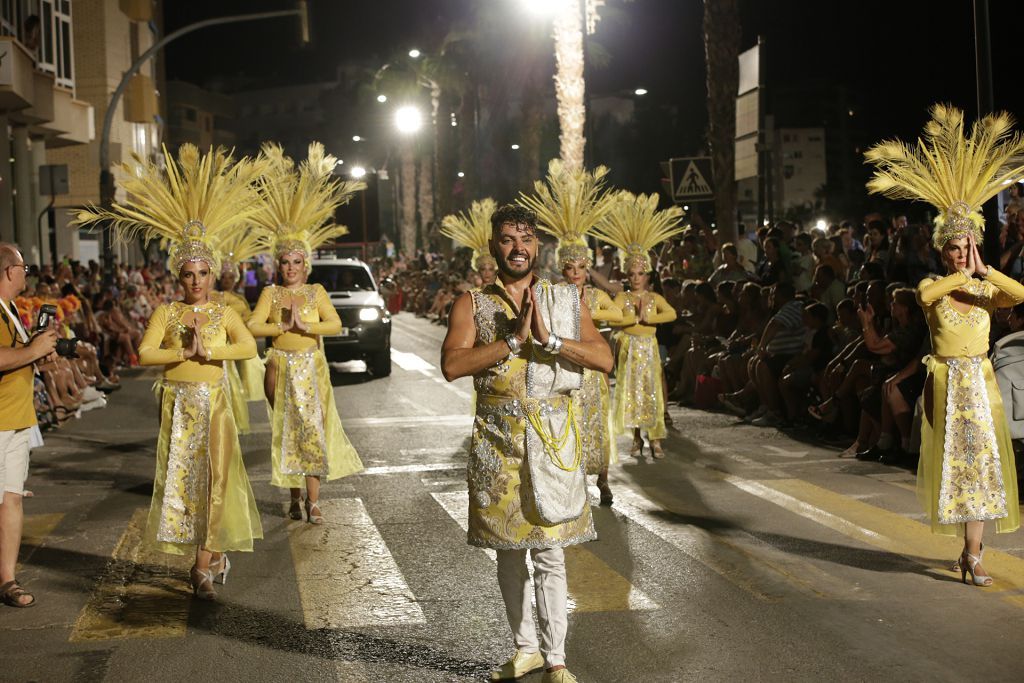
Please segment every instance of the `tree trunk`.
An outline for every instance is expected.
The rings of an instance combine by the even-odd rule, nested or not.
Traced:
[[[738,58],[741,32],[737,0],[704,0],[703,26],[706,63],[706,79],[708,96],[709,140],[713,167],[716,224],[719,234],[719,242],[736,241],[736,231],[735,132],[736,102],[739,75]]]
[[[418,182],[417,201],[419,214],[420,236],[420,245],[424,251],[428,251],[431,241],[436,238],[437,229],[434,219],[433,194],[433,181],[434,169],[433,156],[429,148],[433,145],[428,145],[428,149],[420,152],[418,166]]]
[[[530,74],[530,79],[524,87],[522,95],[521,115],[522,125],[522,142],[520,172],[518,191],[532,192],[533,182],[544,175],[541,164],[541,150],[543,134],[544,116],[544,91],[538,82],[533,78],[534,74]]]
[[[400,144],[400,165],[398,189],[399,195],[399,235],[400,249],[408,261],[416,256],[416,207],[416,162],[412,140],[405,139]]]
[[[584,56],[583,49],[583,21],[580,0],[564,0],[554,22],[554,33],[556,64],[555,84],[560,132],[560,157],[568,170],[582,169],[584,164],[584,151],[585,141],[584,128],[586,115],[585,106]]]

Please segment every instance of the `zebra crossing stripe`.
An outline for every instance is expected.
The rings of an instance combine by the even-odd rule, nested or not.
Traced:
[[[426,624],[422,609],[412,593],[385,542],[367,512],[361,498],[344,498],[319,501],[326,522],[321,525],[303,524],[290,530],[289,539],[306,627],[310,629]]]
[[[658,609],[658,605],[629,581],[582,545],[565,547],[566,575],[567,573],[570,612],[602,612],[651,610]],[[430,493],[435,500],[463,530],[468,529],[467,493],[463,491]],[[497,557],[493,550],[484,550],[493,561]],[[532,576],[532,564],[527,564]]]

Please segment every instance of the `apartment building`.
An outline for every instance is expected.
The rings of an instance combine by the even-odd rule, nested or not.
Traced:
[[[102,124],[112,94],[130,65],[158,39],[162,16],[160,0],[60,0],[68,9],[76,94],[94,113],[94,135],[82,145],[47,150],[46,157],[49,164],[66,164],[68,168],[68,193],[55,198],[58,256],[87,260],[100,258],[99,234],[67,228],[76,207],[99,202],[99,150]],[[158,61],[154,59],[146,63],[130,82],[115,111],[110,136],[110,158],[113,169],[134,154],[150,159],[160,148],[162,125]],[[141,257],[137,246],[130,249],[118,246],[115,254],[123,261],[138,261]],[[71,3],[74,7],[74,16],[69,15]],[[118,200],[125,199],[119,190]]]
[[[78,96],[75,74],[74,31],[70,0],[6,0],[0,3],[0,240],[17,242],[22,247],[27,261],[37,263],[46,255],[41,251],[40,224],[39,218],[49,201],[40,195],[39,168],[50,162],[48,154],[86,146],[95,136],[95,114],[92,106]]]

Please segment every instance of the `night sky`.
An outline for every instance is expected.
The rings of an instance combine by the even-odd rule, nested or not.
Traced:
[[[798,1],[740,0],[744,50],[762,35],[767,43],[766,85],[777,91],[812,84],[843,85],[851,92],[859,127],[868,142],[891,136],[912,137],[922,128],[929,103],[945,100],[966,109],[970,118],[976,114],[972,7],[966,0],[869,1],[814,0]],[[529,30],[528,21],[514,0],[312,0],[314,45],[298,48],[296,21],[284,19],[203,30],[172,45],[166,52],[167,76],[229,91],[243,81],[272,84],[330,79],[339,62],[382,63],[414,46],[423,47],[443,35],[480,2],[508,5],[508,32]],[[664,150],[663,158],[698,152],[703,142],[706,123],[701,0],[609,0],[595,37],[612,57],[608,66],[588,72],[588,86],[593,96],[624,92],[641,85],[649,89],[652,101],[677,105],[687,133]],[[1016,53],[1021,13],[1016,2],[991,2],[995,106],[1024,115],[1024,80]],[[220,0],[213,2],[165,2],[166,31],[202,18],[294,6],[283,0]],[[814,106],[787,108],[814,118]],[[820,121],[779,121],[783,125],[821,125]]]

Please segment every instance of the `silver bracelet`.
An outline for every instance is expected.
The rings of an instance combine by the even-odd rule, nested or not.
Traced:
[[[555,334],[551,333],[548,341],[544,348],[549,353],[553,355],[557,355],[561,349],[562,345],[562,339]]]
[[[516,335],[512,334],[507,336],[504,340],[508,345],[510,349],[510,355],[518,354],[521,349],[521,343],[518,339]]]
[[[552,355],[559,355],[562,349],[563,345],[563,338],[555,336],[556,341],[554,347],[552,351]]]

